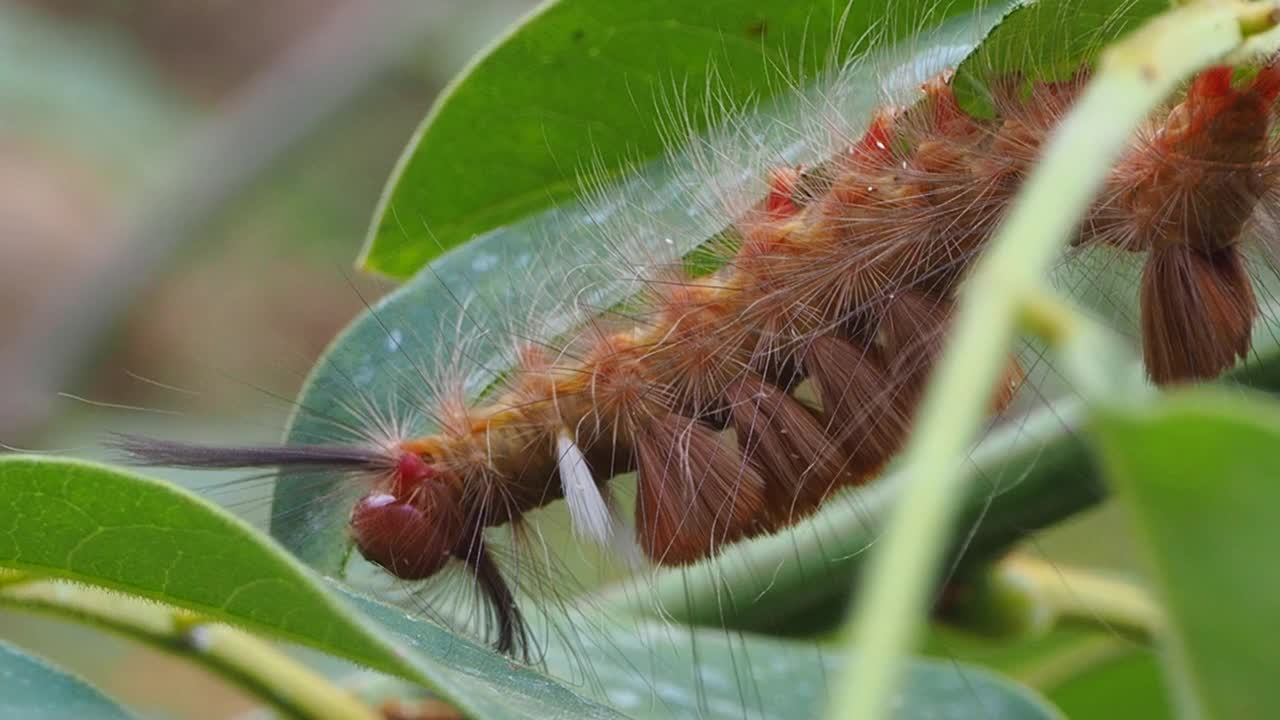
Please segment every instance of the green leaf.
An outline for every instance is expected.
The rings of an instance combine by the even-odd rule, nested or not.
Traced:
[[[840,654],[818,645],[743,634],[727,635],[721,631],[692,629],[644,620],[597,621],[590,632],[577,633],[579,643],[551,640],[544,659],[549,672],[558,677],[580,677],[580,691],[614,707],[631,719],[700,717],[734,720],[744,717],[817,717],[828,692],[823,678],[830,678],[843,660]],[[982,718],[991,720],[1059,718],[1057,711],[1035,693],[986,670],[949,661],[920,660],[913,663],[895,717],[901,720]],[[353,604],[411,646],[430,643],[433,636],[443,631],[400,610],[343,590]],[[450,658],[458,672],[479,676],[502,671],[503,664],[465,647]]]
[[[1075,676],[1050,692],[1049,696],[1062,710],[1067,717],[1095,720],[1132,720],[1135,708],[1142,708],[1143,720],[1173,720],[1176,716],[1169,704],[1159,666],[1153,652],[1146,648],[1130,648],[1126,651]]]
[[[1274,518],[1280,503],[1280,410],[1274,402],[1219,390],[1202,389],[1175,394],[1140,409],[1101,408],[1096,411],[1090,432],[1112,485],[1131,518],[1133,531],[1144,551],[1152,584],[1170,618],[1164,641],[1167,676],[1182,707],[1196,717],[1241,719],[1280,717],[1280,686],[1275,681],[1275,618],[1280,609],[1280,576],[1273,571],[1273,560],[1280,547],[1280,532]]]
[[[376,212],[361,260],[362,267],[404,279],[441,253],[482,233],[581,194],[580,173],[589,166],[594,179],[609,178],[661,154],[672,143],[671,135],[701,130],[725,107],[737,107],[789,88],[789,78],[807,82],[833,63],[865,48],[867,38],[899,38],[990,3],[974,0],[943,3],[876,0],[847,4],[824,0],[701,2],[666,0],[622,3],[593,0],[562,0],[545,4],[473,63],[441,96],[404,151]]]
[[[427,645],[436,659],[410,653],[355,614],[299,563],[257,531],[222,510],[183,490],[145,477],[86,462],[12,456],[0,460],[0,566],[109,588],[191,610],[214,619],[272,634],[420,683],[470,714],[481,717],[616,717],[613,713],[527,670],[505,663],[507,669],[483,682],[464,681],[448,666],[450,655],[470,644],[440,630]]]
[[[1091,64],[1101,50],[1119,37],[1136,28],[1145,20],[1169,9],[1169,0],[1131,0],[1121,3],[1109,0],[1028,0],[1023,6],[1013,10],[984,42],[979,51],[972,54],[958,67],[953,83],[959,105],[974,116],[993,117],[995,109],[990,94],[989,83],[996,78],[1007,78],[1013,74],[1045,81],[1068,80],[1082,67]]]
[[[27,720],[63,720],[67,718],[93,718],[97,720],[130,720],[135,716],[82,680],[0,640],[0,717]]]

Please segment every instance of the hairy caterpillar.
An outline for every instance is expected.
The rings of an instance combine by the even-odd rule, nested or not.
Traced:
[[[914,102],[881,106],[859,134],[844,137],[824,159],[804,166],[777,164],[768,173],[765,196],[728,215],[730,230],[711,246],[718,268],[703,275],[678,262],[651,262],[636,297],[548,340],[518,345],[516,368],[473,405],[446,391],[428,411],[434,431],[423,435],[391,423],[387,436],[362,445],[216,449],[126,438],[121,445],[147,463],[207,467],[280,467],[348,471],[362,480],[363,494],[351,509],[351,531],[360,553],[400,578],[421,580],[454,565],[466,568],[495,610],[498,648],[518,651],[527,641],[514,593],[488,548],[486,528],[519,524],[531,510],[564,498],[579,536],[607,544],[621,531],[607,492],[614,476],[637,472],[636,537],[643,552],[657,564],[682,565],[715,556],[728,544],[790,525],[821,507],[841,488],[869,481],[900,446],[948,321],[955,293],[1054,126],[1087,80],[1087,69],[1067,79],[1035,80],[1013,74],[992,79],[995,118],[972,117],[956,104],[947,73],[931,76]],[[1153,380],[1166,383],[1213,377],[1243,357],[1258,309],[1241,252],[1242,241],[1269,227],[1276,153],[1271,128],[1278,70],[1270,64],[1236,80],[1228,67],[1208,70],[1137,136],[1081,228],[1078,245],[1146,255],[1141,289],[1144,354]],[[1011,359],[1010,390],[1022,372]],[[998,410],[1011,399],[1003,392],[991,401]]]

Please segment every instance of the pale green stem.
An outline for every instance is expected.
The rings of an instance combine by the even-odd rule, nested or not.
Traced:
[[[1002,372],[1021,302],[1041,284],[1043,274],[1064,245],[1136,126],[1184,79],[1241,45],[1243,15],[1255,16],[1255,6],[1207,1],[1171,10],[1104,54],[1097,74],[1047,144],[1045,154],[1006,218],[962,295],[954,331],[922,407],[919,422],[904,454],[907,482],[892,511],[885,535],[868,566],[861,605],[846,632],[849,661],[834,685],[828,717],[872,720],[887,717],[906,666],[908,653],[915,647],[937,568],[945,548],[965,474],[967,453],[987,412],[993,388]]]
[[[1159,634],[1165,625],[1165,615],[1148,592],[1135,583],[1084,569],[1047,562],[1023,555],[1015,555],[1002,561],[995,570],[1002,585],[1016,587],[1034,597],[1036,605],[1044,608],[1058,622],[1065,621],[1098,627],[1109,632],[1118,633],[1140,640],[1151,640]]]
[[[59,617],[112,632],[199,664],[269,704],[288,717],[304,720],[378,720],[381,716],[352,695],[266,643],[245,632],[205,620],[192,614],[65,582],[30,578],[26,581],[9,574],[0,588],[0,606]]]
[[[1073,641],[1044,658],[1015,672],[1016,679],[1042,691],[1048,691],[1097,666],[1136,650],[1143,651],[1161,634],[1166,625],[1166,618],[1162,609],[1144,587],[1125,579],[1089,570],[1052,563],[1027,555],[1015,554],[999,562],[993,569],[996,592],[1013,592],[1030,601],[1023,604],[1032,612],[1045,615],[1044,622],[1034,623],[1044,631],[1064,623],[1102,630]]]

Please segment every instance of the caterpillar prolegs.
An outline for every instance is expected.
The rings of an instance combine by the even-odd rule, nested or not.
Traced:
[[[974,117],[959,106],[947,72],[925,83],[915,103],[881,106],[863,131],[818,164],[772,168],[766,192],[715,241],[722,261],[708,273],[681,263],[664,265],[644,279],[644,291],[621,311],[597,317],[547,342],[519,343],[516,366],[474,404],[444,399],[431,410],[435,431],[361,446],[310,445],[275,448],[217,448],[126,438],[120,444],[141,462],[176,466],[320,468],[349,472],[368,488],[351,509],[350,532],[361,555],[402,579],[419,580],[460,565],[495,609],[498,648],[510,652],[523,646],[524,623],[513,592],[485,541],[487,528],[518,524],[534,509],[565,499],[576,536],[607,546],[628,531],[609,495],[614,477],[636,473],[634,537],[645,557],[658,565],[684,565],[715,556],[728,544],[790,526],[823,506],[841,489],[869,482],[901,447],[950,320],[957,292],[1053,130],[1089,79],[1084,70],[1067,80],[1037,81],[1012,73],[992,83],[993,117]],[[1140,296],[1143,355],[1151,380],[1164,385],[1215,377],[1244,357],[1259,309],[1243,252],[1275,230],[1278,149],[1273,127],[1280,63],[1256,68],[1213,67],[1197,76],[1177,102],[1152,117],[1130,143],[1081,225],[1075,245],[1144,257]],[[990,401],[995,413],[1008,405],[1023,371],[1010,357],[1005,381]]]

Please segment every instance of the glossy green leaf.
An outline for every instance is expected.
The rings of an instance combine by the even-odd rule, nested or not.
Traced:
[[[1169,0],[1132,0],[1118,4],[1112,0],[1031,0],[1011,12],[987,39],[979,50],[968,57],[958,68],[953,83],[959,104],[971,114],[990,117],[994,111],[988,86],[991,80],[1012,76],[1049,81],[1069,79],[1083,67],[1087,68],[1102,49],[1146,20],[1169,9]]]
[[[0,640],[0,717],[27,720],[63,720],[67,718],[93,718],[97,720],[129,720],[135,717],[99,691],[78,678]]]
[[[710,719],[736,720],[743,717],[817,717],[828,692],[823,679],[832,677],[842,659],[841,654],[813,644],[748,635],[730,635],[714,630],[696,630],[644,620],[612,622],[597,618],[588,632],[576,633],[573,641],[549,637],[544,660],[551,675],[577,678],[578,690],[634,719],[700,717]],[[1029,690],[985,670],[953,662],[921,660],[913,663],[895,715],[899,720],[1036,719],[1061,717],[1052,706]],[[424,651],[442,631],[434,625],[404,614],[401,610],[346,592],[356,607],[413,647]],[[499,657],[473,647],[461,647],[449,657],[458,672],[481,677],[502,670],[506,663]]]
[[[1176,701],[1195,717],[1240,719],[1280,717],[1280,684],[1275,683],[1275,619],[1280,609],[1280,576],[1273,571],[1273,559],[1280,550],[1280,529],[1274,518],[1280,503],[1280,408],[1272,401],[1206,388],[1170,396],[1142,409],[1103,408],[1096,412],[1091,431],[1111,484],[1131,517],[1133,531],[1146,556],[1152,587],[1169,614],[1169,627],[1164,640],[1166,665]]]
[[[725,107],[737,107],[786,89],[797,79],[805,83],[834,63],[864,49],[873,36],[876,46],[937,25],[942,19],[992,4],[976,0],[943,3],[888,0],[834,4],[827,0],[690,2],[677,0],[620,3],[595,0],[561,0],[547,3],[485,53],[444,92],[403,153],[373,221],[361,262],[365,268],[405,279],[437,255],[480,234],[581,194],[580,175],[589,168],[593,178],[608,178],[660,155],[676,135],[703,128]]]
[[[465,642],[444,632],[419,647],[430,648],[432,659],[407,651],[350,610],[304,567],[257,531],[222,510],[176,487],[104,466],[76,461],[10,456],[0,461],[0,566],[80,582],[162,602],[299,643],[418,682],[477,717],[608,718],[616,715],[529,671],[513,666],[483,682],[464,681],[449,667],[449,656]]]

